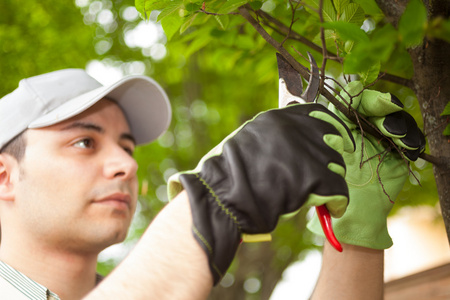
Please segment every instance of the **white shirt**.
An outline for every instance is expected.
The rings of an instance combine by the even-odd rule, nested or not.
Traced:
[[[16,270],[0,260],[0,299],[23,300],[61,300],[58,296],[45,287],[31,279],[22,273]]]

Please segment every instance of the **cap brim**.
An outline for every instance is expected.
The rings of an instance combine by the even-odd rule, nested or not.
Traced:
[[[136,140],[136,144],[145,144],[154,140],[167,130],[171,120],[171,108],[169,100],[166,94],[159,84],[154,81],[150,78],[143,76],[128,76],[113,84],[108,86],[103,86],[76,97],[68,101],[54,110],[37,119],[30,124],[27,128],[41,128],[56,124],[77,115],[86,110],[103,98],[107,97],[117,102],[122,109],[129,124],[132,133]]]

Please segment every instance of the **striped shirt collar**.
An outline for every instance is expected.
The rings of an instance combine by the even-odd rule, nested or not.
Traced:
[[[0,262],[0,276],[10,283],[15,288],[25,296],[30,299],[49,300],[49,299],[60,300],[58,296],[42,285],[36,282],[7,264],[1,261]]]
[[[60,300],[59,296],[51,291],[47,288],[28,277],[7,264],[1,261],[0,262],[0,276],[15,288],[19,292],[30,299],[37,300]],[[100,283],[105,277],[97,273],[96,276],[96,285]],[[0,295],[1,297],[1,290]]]

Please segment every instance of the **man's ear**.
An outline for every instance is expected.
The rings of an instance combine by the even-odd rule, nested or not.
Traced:
[[[14,185],[12,181],[12,172],[13,168],[18,167],[17,161],[9,155],[5,154],[0,154],[0,200],[9,201],[14,201]]]

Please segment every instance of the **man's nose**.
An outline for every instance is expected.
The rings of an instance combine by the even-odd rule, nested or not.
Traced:
[[[119,146],[116,146],[109,150],[104,167],[105,178],[106,177],[109,179],[119,179],[125,181],[130,179],[136,176],[138,166],[135,160],[129,153]]]

